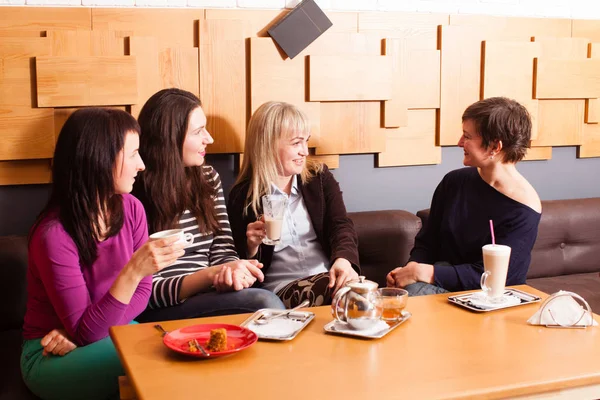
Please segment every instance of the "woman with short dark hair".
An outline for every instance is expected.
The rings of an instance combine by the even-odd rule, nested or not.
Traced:
[[[24,341],[21,358],[21,368],[24,381],[31,391],[43,399],[97,399],[118,398],[118,376],[125,374],[109,335],[110,326],[128,324],[145,308],[150,295],[152,274],[171,263],[183,253],[182,245],[174,244],[175,238],[147,242],[147,228],[144,210],[139,201],[129,194],[137,174],[145,168],[138,152],[139,126],[131,115],[123,111],[111,109],[89,108],[75,111],[66,122],[60,133],[55,150],[52,169],[53,184],[50,199],[31,230],[29,239],[28,298],[23,330]]]
[[[522,160],[530,146],[532,120],[526,108],[515,101],[502,97],[495,97],[479,101],[468,107],[463,114],[463,133],[457,145],[464,149],[464,165],[468,167],[452,171],[446,175],[435,191],[427,221],[415,239],[415,244],[408,263],[390,272],[387,277],[388,286],[404,287],[412,295],[419,295],[478,289],[483,271],[482,245],[492,243],[489,225],[489,219],[494,222],[496,243],[512,247],[506,285],[513,285],[525,283],[541,215],[541,202],[534,188],[516,169],[516,163]]]
[[[262,264],[255,260],[240,260],[234,246],[220,178],[215,169],[205,163],[206,148],[214,141],[206,128],[207,121],[199,99],[192,93],[180,89],[173,88],[162,90],[153,95],[144,105],[138,118],[141,127],[140,150],[146,164],[146,170],[134,186],[134,195],[140,199],[146,209],[150,233],[168,229],[179,228],[194,235],[194,241],[176,262],[155,275],[148,309],[136,320],[145,321],[184,319],[206,316],[253,312],[262,308],[284,308],[278,298],[268,291],[250,287],[258,280],[263,280]]]

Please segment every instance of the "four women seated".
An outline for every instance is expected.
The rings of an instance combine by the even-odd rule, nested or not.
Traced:
[[[262,308],[290,308],[308,299],[311,306],[330,304],[334,292],[359,275],[358,237],[347,214],[339,185],[326,166],[308,160],[309,120],[295,105],[270,101],[257,109],[248,125],[243,164],[237,181],[229,195],[227,209],[219,174],[204,162],[206,149],[214,140],[206,129],[206,117],[196,96],[180,89],[165,89],[152,96],[144,106],[137,122],[124,111],[93,108],[76,111],[68,120],[60,133],[54,156],[52,196],[30,232],[27,308],[21,366],[26,385],[43,399],[108,398],[117,396],[117,376],[124,374],[107,330],[112,326],[130,323],[249,312]],[[488,220],[494,220],[497,242],[512,247],[507,285],[524,283],[540,219],[541,203],[534,189],[515,168],[528,149],[532,124],[526,108],[506,98],[490,98],[471,105],[463,114],[463,134],[458,145],[464,149],[464,168],[448,173],[435,191],[428,220],[416,238],[409,262],[387,274],[387,286],[404,287],[413,295],[477,289],[483,269],[481,246],[491,242]],[[274,193],[288,198],[279,245],[263,244],[266,231],[260,197]],[[148,241],[149,233],[178,228],[192,234],[195,242],[185,248],[175,237]]]

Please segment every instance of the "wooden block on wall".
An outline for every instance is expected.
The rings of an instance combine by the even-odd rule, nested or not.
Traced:
[[[216,142],[208,148],[211,153],[231,153],[242,152],[244,148],[247,116],[246,73],[246,48],[244,34],[247,30],[242,21],[222,20],[201,20],[199,34],[199,52],[200,98],[203,104],[203,108],[208,118],[208,128]]]
[[[54,108],[54,133],[55,141],[57,140],[62,128],[67,120],[75,111],[80,108]],[[104,107],[106,108],[119,109],[123,111],[127,111],[125,106],[116,106],[114,107]]]
[[[589,40],[584,38],[556,37],[537,36],[533,40],[540,45],[539,57],[542,58],[567,59],[585,59],[588,55],[588,44]]]
[[[475,27],[480,31],[486,34],[493,33],[500,35],[495,37],[486,37],[486,40],[514,37],[550,36],[563,37],[571,37],[571,19],[547,18],[528,18],[461,14],[452,14],[450,17],[450,25]]]
[[[571,20],[572,24],[572,37],[576,37],[587,38],[593,41],[600,42],[600,21],[596,19],[584,20],[576,19]]]
[[[147,100],[155,93],[161,89],[159,65],[159,56],[157,46],[157,40],[153,37],[129,37],[129,55],[136,57],[137,63],[137,80],[143,84],[138,85],[138,97],[136,103],[131,106],[131,114],[137,118],[141,109]]]
[[[428,50],[412,49],[409,53],[409,60],[407,61],[409,89],[406,98],[408,109],[419,109],[440,108],[440,50]]]
[[[574,100],[539,100],[539,127],[537,139],[532,142],[532,146],[569,146],[582,144],[582,140],[584,120],[584,111],[585,101],[580,99]]]
[[[199,97],[199,54],[196,48],[191,47],[189,48],[168,48],[159,52],[159,69],[160,83],[162,88],[178,88],[189,91]]]
[[[322,163],[328,166],[329,169],[335,169],[339,168],[339,155],[309,155],[308,158],[309,159]]]
[[[52,178],[51,165],[51,160],[47,159],[41,160],[29,160],[7,161],[0,161],[0,185],[12,185],[35,184],[43,184],[50,183]]]
[[[46,56],[50,55],[51,49],[51,44],[47,37],[27,37],[23,38],[19,37],[3,37],[0,41],[0,58],[17,58],[22,59],[39,56]]]
[[[600,96],[600,59],[565,60],[555,59],[539,59],[537,63],[536,90],[536,97],[539,99],[573,99],[596,98]]]
[[[441,163],[441,147],[436,146],[436,110],[408,110],[408,126],[395,129],[386,129],[385,133],[386,137],[386,150],[377,155],[377,167],[384,167],[418,165],[437,164]]]
[[[36,57],[38,107],[56,107],[118,105],[134,104],[137,100],[137,69],[135,57]]]
[[[391,58],[384,56],[356,56],[348,55],[344,56],[309,56],[309,101],[352,101],[375,100],[387,100],[392,98],[392,92],[390,83],[392,79],[392,67]]]
[[[331,154],[379,153],[385,150],[385,129],[381,127],[380,102],[322,102],[321,107],[321,134],[316,151],[316,155]]]
[[[599,97],[594,99],[586,99],[585,110],[585,123],[596,123],[600,122],[600,101]],[[600,58],[600,43],[588,43],[588,57],[596,59]]]
[[[21,31],[25,28],[31,31],[45,31],[54,29],[77,30],[91,30],[91,9],[82,7],[81,8],[55,7],[35,7],[28,6],[24,7],[3,7],[0,17],[0,31]]]
[[[583,129],[583,144],[578,147],[577,156],[579,158],[583,158],[600,157],[600,124],[584,124]]]
[[[538,101],[533,99],[534,59],[539,55],[540,48],[538,43],[524,42],[483,41],[482,64],[482,98],[501,96],[509,97],[517,101],[527,108],[532,118],[532,138],[536,138],[538,131]]]
[[[0,148],[0,160],[10,160],[29,159],[52,158],[54,150],[54,114],[53,110],[43,109],[35,109],[28,106],[12,106],[8,107],[0,107],[0,138],[2,138],[2,145]]]
[[[65,56],[69,57],[84,56],[121,56],[125,55],[124,38],[118,37],[114,31],[72,31],[61,30],[57,31],[48,31],[47,36],[52,44],[52,56]]]
[[[388,128],[406,126],[408,123],[408,108],[405,93],[409,85],[407,59],[408,50],[405,40],[386,38],[384,42],[385,55],[391,58],[392,62],[392,99],[382,102],[383,112],[384,127]]]
[[[528,149],[528,150],[526,155],[522,161],[529,161],[550,160],[552,157],[552,147],[532,147]]]
[[[36,104],[37,100],[33,95],[35,88],[32,78],[34,70],[32,59],[28,57],[20,58],[8,57],[10,58],[0,58],[0,106],[8,107],[13,106],[32,107]]]
[[[261,105],[268,101],[283,101],[293,104],[304,112],[308,117],[311,123],[311,138],[309,142],[309,147],[314,147],[318,145],[318,138],[320,134],[320,107],[319,103],[305,101],[306,78],[305,69],[305,60],[299,56],[294,59],[283,59],[272,39],[268,38],[250,38],[250,88],[251,114]]]
[[[300,54],[300,56],[308,55],[315,56],[350,55],[381,56],[382,52],[382,39],[380,35],[367,33],[342,33],[330,32],[328,30],[304,50]]]

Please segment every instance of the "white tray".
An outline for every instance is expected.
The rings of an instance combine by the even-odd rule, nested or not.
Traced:
[[[358,330],[354,330],[348,326],[340,329],[335,327],[339,327],[342,323],[334,320],[330,322],[324,326],[324,330],[329,333],[334,334],[363,338],[368,339],[378,339],[386,335],[393,330],[410,318],[413,315],[407,311],[402,311],[402,318],[397,321],[392,323],[388,323],[388,327],[378,331],[374,332],[367,332]]]
[[[294,339],[315,317],[314,313],[307,311],[295,311],[291,312],[286,316],[278,317],[273,319],[264,325],[255,324],[253,321],[272,315],[274,313],[279,313],[283,310],[269,309],[260,309],[253,314],[240,325],[245,327],[256,333],[259,339],[282,341],[288,341]]]

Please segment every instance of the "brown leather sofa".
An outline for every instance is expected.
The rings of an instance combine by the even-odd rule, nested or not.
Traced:
[[[560,290],[566,290],[574,292],[582,296],[596,313],[600,313],[600,198],[542,201],[542,216],[538,232],[538,236],[532,252],[532,259],[527,276],[527,284],[547,293],[554,293]],[[430,210],[422,210],[416,213],[425,223]]]

